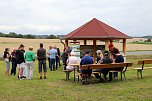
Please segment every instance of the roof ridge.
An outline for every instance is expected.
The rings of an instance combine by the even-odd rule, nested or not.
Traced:
[[[108,36],[109,36],[107,32],[105,31],[99,23],[99,20],[97,18],[96,20],[97,24],[101,27],[99,28],[102,28],[103,30],[107,35]],[[102,22],[102,23],[103,23],[104,22]],[[101,21],[100,21],[100,22],[101,22]]]
[[[75,32],[74,34],[70,35],[73,36],[78,33],[80,30],[82,30],[83,28],[86,27],[90,22],[93,21],[93,20],[90,21],[86,23],[78,28],[78,31]],[[79,29],[80,28],[80,29]],[[77,29],[76,29],[77,30]],[[72,32],[71,32],[72,33]]]
[[[129,36],[118,30],[117,29],[112,27],[113,26],[107,25],[107,24],[103,22],[98,20],[100,22],[97,22],[100,26],[102,26],[98,23],[101,22],[107,26],[112,28],[112,29],[117,31],[126,36],[129,37]],[[107,35],[107,32],[101,27],[105,32]],[[108,34],[108,36],[109,36],[109,35]]]

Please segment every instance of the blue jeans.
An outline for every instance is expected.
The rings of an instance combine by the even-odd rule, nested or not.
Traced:
[[[52,70],[52,66],[54,71],[55,71],[55,59],[54,58],[50,58],[50,70]]]
[[[56,64],[56,71],[58,68],[58,66],[60,59],[57,55],[56,58],[56,62],[55,60]]]
[[[101,72],[104,76],[105,79],[107,74],[108,74],[109,70],[107,69],[97,69],[92,72]],[[101,78],[98,73],[96,74],[94,74],[97,79],[100,78]]]
[[[12,63],[11,76],[12,74],[16,75],[16,71],[17,63],[16,62],[12,62]]]

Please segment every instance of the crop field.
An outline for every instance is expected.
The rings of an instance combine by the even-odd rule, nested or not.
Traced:
[[[61,52],[63,51],[64,46],[60,41],[59,39],[29,39],[13,38],[6,38],[0,37],[0,54],[3,54],[4,49],[6,48],[10,48],[12,50],[14,48],[16,48],[16,50],[19,46],[21,44],[25,45],[25,51],[26,49],[27,51],[29,46],[33,46],[34,48],[35,53],[36,51],[39,47],[39,43],[43,43],[44,45],[44,49],[45,47],[48,51],[50,45],[51,46],[55,46],[59,48],[60,48]],[[127,51],[133,51],[148,50],[152,50],[152,44],[131,44],[127,43]],[[122,43],[114,43],[115,47],[116,47],[121,50],[120,51],[122,50]],[[98,45],[103,44],[105,43],[98,41],[97,43]],[[133,41],[133,39],[129,39],[127,40],[128,42]],[[94,44],[90,41],[87,41],[88,44]],[[80,41],[81,44],[84,44],[82,43],[84,42]],[[137,40],[136,38],[135,40]],[[64,40],[63,41],[64,43]]]

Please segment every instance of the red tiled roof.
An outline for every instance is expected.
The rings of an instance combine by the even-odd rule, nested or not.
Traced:
[[[121,39],[126,39],[130,38],[130,37],[119,31],[104,23],[95,18],[93,19],[80,27],[70,33],[63,38],[68,39],[70,39],[79,38],[77,39],[81,38],[79,39],[83,38],[87,39],[91,38],[91,39],[95,38],[99,38],[103,39],[105,38],[109,38],[113,39],[111,38],[118,39],[116,38],[120,39],[123,38]]]

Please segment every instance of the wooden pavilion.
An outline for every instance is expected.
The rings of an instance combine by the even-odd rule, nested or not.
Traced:
[[[69,40],[84,40],[84,45],[87,45],[87,40],[93,40],[93,42],[94,50],[93,48],[94,60],[96,57],[96,41],[99,40],[105,42],[105,50],[108,50],[109,40],[122,40],[123,49],[122,49],[125,56],[126,54],[126,39],[132,38],[128,36],[121,32],[102,22],[95,18],[93,19],[80,27],[68,34],[69,35],[64,36],[65,42],[65,46],[68,46]]]

